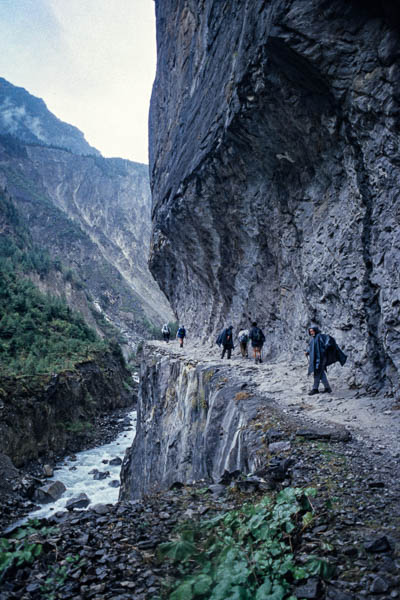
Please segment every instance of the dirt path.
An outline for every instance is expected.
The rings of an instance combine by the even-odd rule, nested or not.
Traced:
[[[400,458],[400,405],[392,398],[370,395],[362,389],[349,389],[344,380],[344,370],[338,365],[330,368],[328,375],[331,386],[333,390],[332,394],[322,394],[307,396],[312,384],[312,378],[307,376],[307,366],[306,359],[296,363],[278,362],[265,362],[255,365],[254,360],[240,357],[238,349],[235,349],[230,360],[220,358],[220,351],[217,346],[210,347],[188,340],[183,349],[179,348],[178,342],[174,340],[168,344],[154,341],[150,343],[160,348],[163,352],[193,360],[200,363],[226,366],[230,365],[236,376],[242,377],[243,381],[280,407],[285,412],[292,415],[301,415],[302,421],[309,420],[319,424],[330,422],[345,425],[356,439],[363,440],[371,451],[377,454],[387,453],[396,458]]]

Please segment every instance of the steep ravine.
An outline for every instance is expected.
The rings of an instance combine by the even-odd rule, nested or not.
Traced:
[[[132,405],[134,400],[130,374],[120,361],[120,357],[110,352],[94,356],[75,365],[73,369],[54,374],[21,377],[3,377],[0,389],[1,412],[0,431],[0,452],[6,454],[17,468],[39,458],[48,458],[65,453],[69,445],[78,439],[81,434],[85,435],[93,426],[93,420],[100,414]]]
[[[71,367],[57,373],[25,376],[2,376],[0,387],[0,500],[2,507],[0,518],[0,531],[37,507],[33,502],[35,489],[46,484],[47,474],[43,465],[54,465],[60,459],[84,449],[100,446],[120,433],[119,416],[136,403],[136,387],[131,374],[121,362],[121,355],[108,352],[98,352]]]
[[[8,141],[0,139],[0,185],[8,190],[9,195],[29,228],[32,239],[71,272],[71,280],[77,280],[81,291],[54,277],[43,277],[38,283],[43,290],[58,295],[65,295],[70,304],[82,312],[93,325],[94,319],[91,310],[99,313],[122,333],[132,349],[141,338],[149,335],[148,324],[173,320],[173,315],[163,295],[149,272],[146,261],[150,235],[150,203],[147,167],[119,159],[105,159],[101,157],[76,155],[66,150],[36,146],[28,146],[14,141],[16,148],[12,149]]]
[[[301,351],[305,326],[313,319],[333,335],[349,354],[352,383],[399,393],[399,302],[400,276],[398,266],[400,228],[398,203],[399,173],[399,12],[394,3],[310,0],[219,2],[213,0],[172,2],[156,1],[158,62],[150,113],[150,162],[154,226],[150,267],[179,317],[196,335],[209,339],[225,324],[247,325],[249,317],[257,319],[265,330],[269,356],[294,356]]]
[[[1,78],[0,101],[0,189],[6,190],[11,201],[30,232],[32,240],[48,253],[67,277],[41,272],[39,281],[35,281],[43,290],[65,298],[71,307],[79,310],[90,324],[107,337],[118,334],[132,352],[142,337],[147,339],[155,326],[158,330],[162,322],[174,321],[174,317],[169,305],[149,271],[147,262],[151,231],[150,215],[151,207],[148,166],[117,158],[103,158],[98,151],[87,144],[82,133],[74,127],[61,121],[48,110],[43,100],[35,97]],[[8,235],[6,231],[0,230],[1,235]]]

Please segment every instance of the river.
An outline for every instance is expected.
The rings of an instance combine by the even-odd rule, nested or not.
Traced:
[[[118,457],[123,460],[126,449],[132,445],[136,429],[136,410],[121,419],[122,422],[128,417],[130,424],[113,442],[77,453],[72,457],[66,459],[56,466],[54,470],[54,475],[45,482],[60,481],[65,485],[66,490],[60,499],[53,503],[45,504],[39,509],[34,511],[24,518],[24,522],[29,518],[39,518],[48,517],[56,512],[65,510],[67,501],[81,493],[85,493],[91,500],[91,505],[99,503],[107,504],[117,502],[119,494],[119,487],[113,487],[109,485],[112,481],[120,481],[120,475],[121,465],[110,465],[109,461]],[[104,479],[94,479],[94,473],[89,473],[95,469],[102,473],[109,471],[109,475]]]

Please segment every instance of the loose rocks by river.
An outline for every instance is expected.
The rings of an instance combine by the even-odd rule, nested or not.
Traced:
[[[200,482],[166,491],[137,501],[89,507],[87,511],[77,510],[55,514],[51,519],[41,521],[41,526],[53,526],[57,529],[48,535],[34,534],[32,540],[43,541],[43,552],[33,565],[12,568],[0,585],[0,600],[41,599],[52,591],[55,598],[114,600],[153,600],[166,597],[165,582],[176,573],[175,568],[158,558],[157,549],[161,543],[173,539],[176,525],[186,520],[200,520],[248,501],[254,502],[265,493],[273,494],[286,486],[314,487],[319,491],[314,502],[316,517],[302,533],[294,550],[297,561],[301,564],[312,554],[325,558],[336,570],[327,582],[315,577],[293,586],[293,594],[298,598],[334,600],[390,599],[400,598],[400,471],[395,451],[388,452],[383,430],[380,438],[362,434],[362,428],[352,428],[350,423],[333,422],[335,414],[335,399],[325,405],[323,417],[314,414],[319,407],[318,398],[310,402],[300,394],[294,407],[295,390],[276,392],[275,398],[283,398],[282,403],[267,403],[260,407],[254,427],[262,430],[264,443],[260,453],[259,470],[250,477],[237,473],[229,474],[215,482]],[[245,367],[236,359],[245,379],[251,375],[254,385],[263,381],[262,368],[255,373],[249,361]],[[68,576],[57,580],[56,575],[64,566]],[[267,380],[271,365],[262,365]],[[171,344],[168,352],[182,352]],[[206,360],[219,362],[210,352]],[[46,593],[47,580],[53,587]],[[193,350],[192,358],[202,350]],[[289,375],[285,386],[292,383]],[[185,351],[190,354],[190,345]]]
[[[126,439],[129,446],[135,433],[128,434],[132,426],[130,413],[131,409],[120,409],[110,414],[106,414],[98,418],[89,433],[77,435],[75,440],[69,446],[70,455],[66,461],[60,456],[46,456],[39,462],[35,462],[18,471],[7,457],[0,454],[0,500],[2,508],[0,512],[0,531],[4,529],[30,513],[38,509],[33,515],[41,516],[50,514],[53,509],[53,504],[41,509],[41,502],[46,501],[45,494],[40,495],[39,489],[44,488],[53,480],[57,480],[60,471],[53,468],[57,465],[61,465],[63,460],[66,471],[71,470],[71,477],[67,477],[65,484],[70,488],[66,498],[71,498],[72,488],[77,485],[73,480],[74,471],[85,469],[84,465],[80,466],[76,459],[76,453],[84,449],[94,452],[93,460],[97,460],[96,466],[100,472],[106,471],[106,465],[101,460],[104,456],[100,456],[96,459],[97,449],[104,446],[112,444],[120,436],[128,436],[123,441],[126,447]],[[65,500],[61,499],[55,510],[65,505]],[[118,454],[120,446],[116,445],[113,451]],[[49,495],[48,502],[52,499]],[[54,471],[55,477],[51,477]],[[92,473],[90,480],[94,477]],[[120,452],[124,453],[124,449]]]
[[[368,598],[399,598],[400,580],[399,532],[400,522],[398,473],[394,471],[395,465],[381,460],[371,463],[358,443],[311,438],[318,434],[298,436],[292,425],[276,415],[265,415],[269,436],[286,443],[285,449],[265,459],[263,481],[274,482],[277,489],[290,484],[298,486],[315,486],[319,491],[315,501],[317,518],[304,532],[295,554],[301,562],[311,553],[324,556],[336,569],[336,574],[330,582],[304,582],[298,590],[301,598],[324,598],[332,600],[346,600]],[[65,582],[56,589],[56,598],[141,600],[163,597],[163,583],[175,570],[157,558],[157,549],[160,543],[171,539],[175,525],[185,520],[204,519],[218,511],[225,511],[247,500],[255,501],[261,493],[256,484],[244,486],[228,478],[224,484],[207,486],[204,482],[173,490],[139,501],[111,506],[99,505],[85,511],[63,512],[41,524],[57,526],[57,531],[43,539],[45,551],[34,566],[13,570],[2,584],[1,600],[43,598],[43,584],[56,569],[66,565],[70,573]],[[76,555],[86,562],[75,565],[65,561]],[[40,533],[33,539],[40,541]]]

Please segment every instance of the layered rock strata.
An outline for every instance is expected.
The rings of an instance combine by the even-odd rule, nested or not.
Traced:
[[[353,384],[398,391],[400,362],[399,273],[400,222],[399,193],[400,173],[399,150],[400,70],[399,12],[392,2],[270,0],[216,1],[156,1],[158,62],[150,112],[150,166],[153,197],[153,234],[150,268],[182,321],[196,334],[207,338],[229,321],[240,327],[255,317],[265,330],[269,355],[292,354],[302,351],[304,331],[311,319],[333,334],[349,355],[354,375]]]

